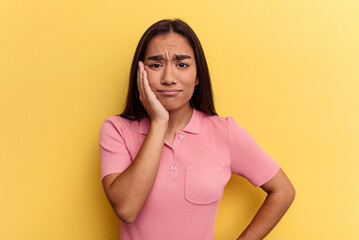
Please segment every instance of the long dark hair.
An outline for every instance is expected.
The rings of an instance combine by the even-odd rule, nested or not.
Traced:
[[[137,86],[137,74],[138,62],[144,60],[145,52],[151,39],[157,35],[163,34],[167,34],[172,32],[177,33],[185,37],[188,41],[194,52],[197,69],[197,76],[200,83],[195,87],[193,95],[190,100],[190,106],[210,115],[217,115],[214,105],[213,99],[213,95],[210,78],[207,62],[200,42],[193,30],[183,21],[179,19],[169,20],[171,19],[166,19],[157,22],[148,28],[141,38],[137,46],[133,59],[130,74],[130,79],[125,109],[120,115],[121,116],[133,120],[139,120],[140,118],[148,116],[146,111],[139,99],[139,94]]]

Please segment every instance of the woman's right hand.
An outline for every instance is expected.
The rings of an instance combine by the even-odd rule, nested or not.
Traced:
[[[149,84],[147,77],[147,72],[145,71],[143,62],[139,61],[138,65],[137,78],[137,83],[139,94],[139,98],[142,104],[146,110],[151,120],[151,122],[162,122],[167,123],[169,119],[169,114],[168,112],[157,98],[155,94],[150,87]]]

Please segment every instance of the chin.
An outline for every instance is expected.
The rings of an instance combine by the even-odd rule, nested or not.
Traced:
[[[167,106],[169,107],[165,106],[164,106],[167,111],[169,112],[178,110],[186,108],[186,106],[182,105],[184,106]],[[189,107],[191,106],[189,105],[188,105]]]
[[[160,101],[163,106],[167,111],[171,111],[178,110],[182,108],[186,108],[188,104],[189,108],[190,107],[189,100],[190,100],[189,98],[187,102],[185,99],[178,99],[172,98],[174,99],[160,99]]]
[[[179,109],[179,107],[174,106],[170,105],[172,106],[165,106],[164,104],[164,108],[168,111],[173,111]]]

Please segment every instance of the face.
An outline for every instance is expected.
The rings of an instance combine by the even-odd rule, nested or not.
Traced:
[[[197,77],[197,71],[194,53],[186,38],[179,34],[174,33],[163,35],[156,35],[150,42],[145,53],[144,63],[147,74],[150,87],[167,111],[171,111],[190,107],[189,102],[193,94],[195,86],[199,83]]]

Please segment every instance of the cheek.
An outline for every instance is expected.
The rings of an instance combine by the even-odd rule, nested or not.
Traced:
[[[158,74],[157,74],[154,72],[150,70],[151,71],[147,71],[147,77],[149,84],[151,88],[154,88],[156,84],[158,81]]]
[[[183,80],[183,83],[189,88],[191,88],[195,86],[196,84],[196,73],[190,73],[188,74],[187,74]]]
[[[188,79],[191,79],[191,84],[193,84],[193,86],[196,82],[197,73],[195,69],[192,70],[192,71],[188,73]]]

